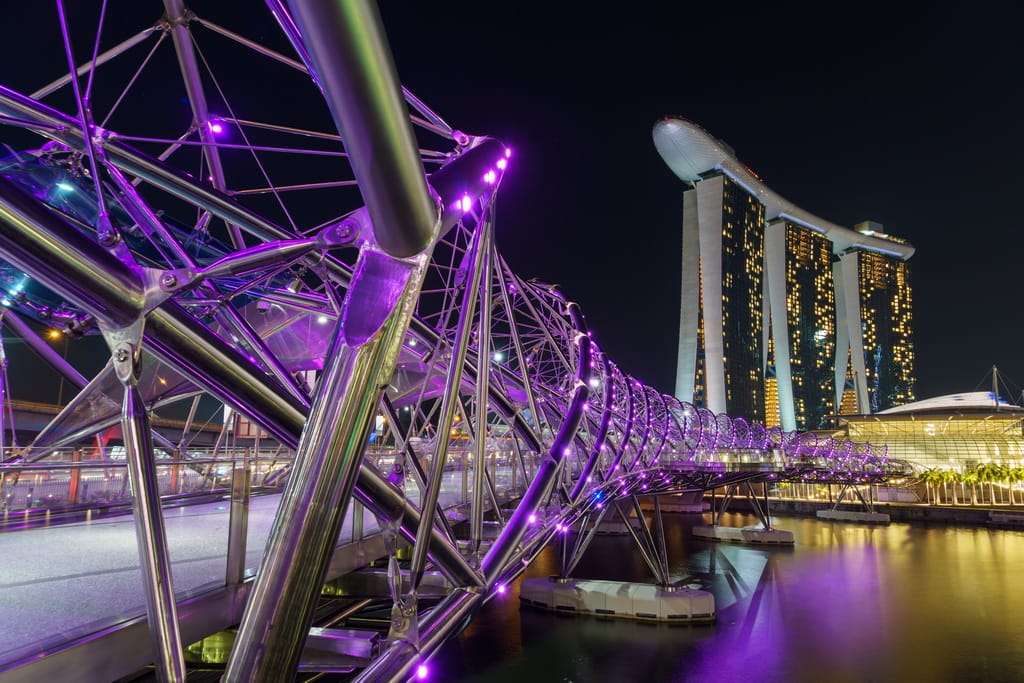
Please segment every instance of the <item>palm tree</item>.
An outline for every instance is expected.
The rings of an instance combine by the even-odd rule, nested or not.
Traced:
[[[1014,496],[1014,492],[1017,487],[1016,485],[1024,481],[1024,468],[1018,467],[1008,468],[1007,475],[1007,479],[1010,485],[1010,503],[1011,505],[1015,504]]]
[[[934,491],[934,504],[940,504],[939,496],[938,485],[943,484],[945,480],[943,472],[937,468],[929,468],[923,472],[921,478],[925,485],[926,489],[926,498],[928,503],[932,505],[933,499],[933,489]]]
[[[990,504],[994,505],[996,504],[994,483],[998,482],[1005,482],[1008,477],[1008,469],[1000,464],[991,462],[980,465],[977,469],[980,481],[988,483]]]
[[[1000,483],[1000,502],[1005,502],[1005,495],[1002,491],[1007,487],[1009,476],[1009,472],[1010,468],[1000,463],[994,463],[993,467],[995,478],[995,483]]]
[[[975,470],[966,472],[960,475],[960,482],[963,488],[964,495],[966,499],[966,488],[969,484],[971,488],[971,505],[978,505],[977,494],[977,486],[979,482],[979,477],[977,471]]]
[[[959,480],[959,476],[957,472],[951,469],[947,469],[945,470],[941,470],[943,486],[944,491],[948,498],[949,485],[952,484],[952,505],[958,505],[959,503],[957,496],[956,485]]]
[[[975,467],[972,472],[975,476],[978,483],[983,485],[988,483],[989,495],[989,502],[994,505],[993,488],[993,483],[995,474],[992,467],[993,463],[984,463]],[[984,503],[984,485],[983,489],[981,502]]]

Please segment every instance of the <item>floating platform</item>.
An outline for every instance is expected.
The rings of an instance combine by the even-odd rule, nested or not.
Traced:
[[[565,614],[591,615],[597,617],[673,623],[712,623],[715,619],[715,598],[710,592],[674,586],[662,587],[650,584],[552,577],[522,579],[520,586],[520,600],[522,605]]]
[[[795,540],[791,531],[776,529],[766,529],[760,526],[753,526],[740,528],[720,526],[694,526],[693,531],[694,536],[709,540],[748,544],[793,545]]]
[[[891,519],[889,514],[883,513],[859,511],[819,510],[815,513],[817,518],[825,520],[886,525],[890,523]]]

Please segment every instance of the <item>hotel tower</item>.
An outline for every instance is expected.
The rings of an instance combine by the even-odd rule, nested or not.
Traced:
[[[676,388],[676,397],[702,407],[792,430],[810,430],[825,426],[824,417],[833,414],[868,414],[914,401],[914,366],[909,259],[915,250],[907,242],[882,233],[882,225],[864,221],[850,230],[814,216],[775,194],[721,142],[691,122],[673,116],[655,123],[654,144],[671,170],[688,186],[683,195],[682,286]]]

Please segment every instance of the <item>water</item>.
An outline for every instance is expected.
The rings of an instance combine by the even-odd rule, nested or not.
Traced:
[[[759,683],[843,682],[1024,682],[1024,531],[898,524],[886,527],[832,523],[797,517],[776,517],[774,525],[794,532],[795,548],[745,546],[693,540],[691,526],[706,523],[699,515],[665,514],[666,536],[673,581],[714,593],[718,618],[714,625],[680,626],[562,616],[518,607],[518,584],[504,598],[490,601],[457,639],[447,644],[432,664],[432,679],[465,683],[612,683],[638,681],[656,683],[755,681]],[[650,581],[650,575],[627,537],[599,536],[573,575],[585,578]],[[557,550],[548,547],[524,576],[546,576],[557,573]],[[754,517],[735,514],[724,522],[732,527],[754,524]]]

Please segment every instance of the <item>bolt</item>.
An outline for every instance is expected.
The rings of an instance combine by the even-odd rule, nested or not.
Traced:
[[[101,230],[98,234],[99,244],[105,248],[110,248],[118,244],[120,237],[119,233],[111,228],[106,230]]]
[[[122,363],[126,361],[129,355],[127,350],[122,348],[118,348],[115,353],[115,358],[118,363]]]
[[[177,280],[176,276],[172,273],[166,273],[162,275],[160,282],[161,286],[167,289],[174,288],[177,284]]]

